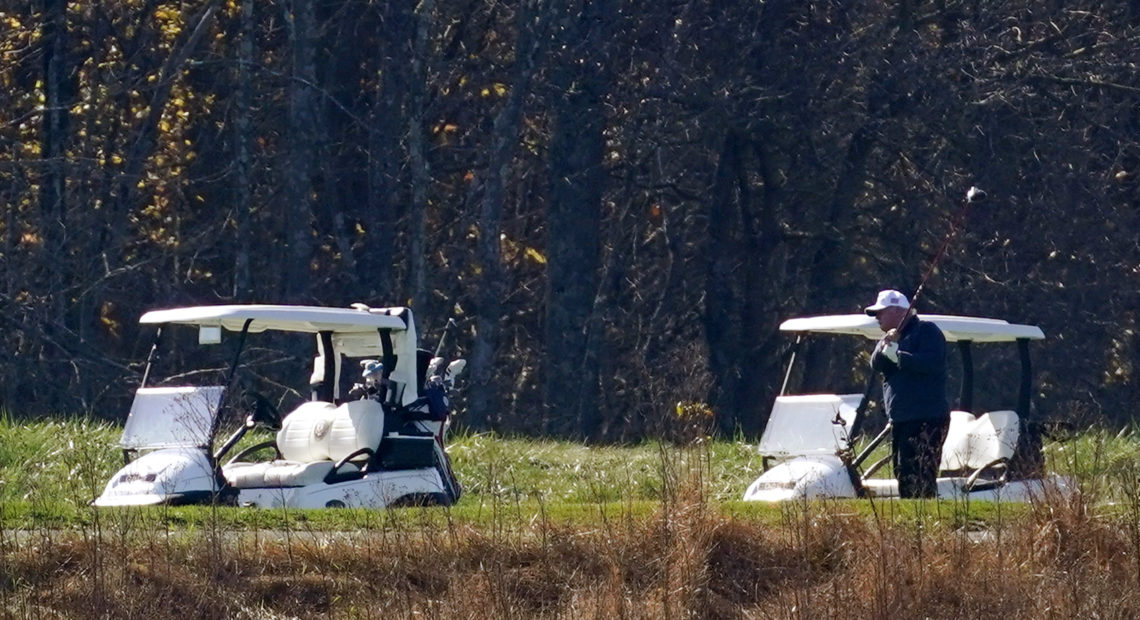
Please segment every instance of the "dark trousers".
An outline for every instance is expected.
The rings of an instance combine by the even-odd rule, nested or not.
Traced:
[[[932,498],[937,496],[936,479],[941,457],[941,450],[949,425],[949,416],[945,418],[899,422],[892,423],[892,444],[894,458],[893,465],[898,482],[899,498]]]

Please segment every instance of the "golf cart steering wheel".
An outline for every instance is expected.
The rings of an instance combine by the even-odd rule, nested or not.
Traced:
[[[278,430],[281,428],[282,418],[278,408],[268,398],[257,392],[251,391],[247,391],[243,399],[246,410],[254,422],[259,422],[263,424],[271,430]]]

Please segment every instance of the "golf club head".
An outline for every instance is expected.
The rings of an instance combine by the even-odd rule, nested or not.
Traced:
[[[971,186],[966,193],[966,199],[968,203],[975,203],[980,202],[986,198],[986,192],[975,186]]]
[[[466,366],[466,360],[461,358],[452,361],[447,367],[445,375],[448,379],[453,379],[458,375],[463,372]]]

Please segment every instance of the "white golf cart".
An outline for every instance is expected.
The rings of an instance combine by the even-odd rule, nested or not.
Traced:
[[[351,309],[274,305],[228,305],[181,308],[148,312],[139,321],[158,328],[120,443],[126,465],[109,480],[96,506],[209,503],[262,507],[384,507],[409,504],[453,504],[461,494],[444,447],[451,409],[446,393],[466,362],[456,359],[444,369],[442,359],[418,348],[412,312],[406,308],[369,308],[360,304]],[[282,338],[282,333],[315,336],[316,354],[309,385],[311,397],[282,418],[271,400],[251,390],[235,388],[243,357],[265,350],[246,345],[251,338]],[[213,385],[187,385],[188,378],[222,374],[207,370],[187,372],[182,368],[162,385],[150,386],[164,345],[186,345],[166,333],[197,327],[199,345],[219,345],[224,332],[232,333],[232,351],[226,351],[228,373]],[[259,425],[276,431],[276,437],[230,455],[245,434]],[[354,358],[372,378],[350,390],[341,373],[356,368],[348,362]],[[241,422],[228,439],[216,447],[223,413]],[[248,461],[255,454],[271,454],[272,460]]]
[[[1061,477],[1044,475],[1040,434],[1027,426],[1032,384],[1028,342],[1045,338],[1037,326],[1011,324],[1003,320],[929,314],[920,318],[937,324],[949,343],[956,343],[961,363],[961,391],[942,450],[937,488],[939,497],[1018,501],[1041,495],[1046,488],[1064,490],[1068,482]],[[864,424],[873,389],[879,379],[872,372],[862,393],[792,395],[787,392],[799,348],[812,335],[855,335],[874,342],[883,336],[875,318],[860,314],[809,317],[784,321],[779,330],[797,335],[780,395],[776,399],[758,448],[766,469],[747,489],[744,500],[771,501],[812,498],[898,497],[898,485],[895,479],[874,477],[875,472],[889,460],[889,455],[863,470],[863,465],[890,434],[890,424],[857,453],[855,441]],[[1017,343],[1021,369],[1016,408],[974,413],[974,371],[971,345],[985,343]]]

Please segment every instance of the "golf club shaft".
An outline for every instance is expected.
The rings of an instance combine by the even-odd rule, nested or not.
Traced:
[[[963,205],[956,216],[951,222],[950,228],[912,296],[910,302],[910,310],[895,330],[900,334],[913,315],[917,315],[917,302],[926,284],[944,255],[950,243],[964,223],[970,205],[985,198],[985,192],[975,187],[971,187],[967,192]]]
[[[951,227],[919,283],[911,299],[911,304],[913,308],[924,289],[927,282],[945,253],[950,243],[956,235],[960,227],[964,220],[971,202],[967,200],[964,205],[955,218],[951,223]]]
[[[457,324],[454,318],[449,318],[445,326],[438,343],[433,357],[440,357],[442,353],[447,335]]]

